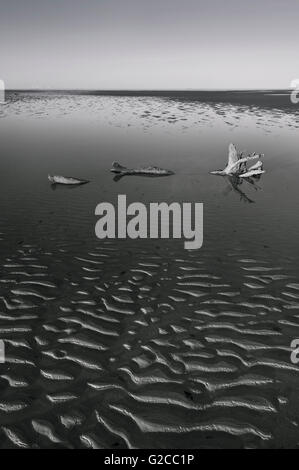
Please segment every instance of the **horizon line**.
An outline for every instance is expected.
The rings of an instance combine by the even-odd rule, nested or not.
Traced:
[[[34,92],[43,91],[58,91],[97,92],[239,92],[270,91],[284,91],[288,92],[294,90],[291,88],[222,88],[189,88],[185,89],[175,88],[168,89],[160,88],[152,88],[154,89],[146,88],[105,88],[101,89],[93,88],[44,88],[7,88],[6,91],[8,92],[21,91],[30,91]]]

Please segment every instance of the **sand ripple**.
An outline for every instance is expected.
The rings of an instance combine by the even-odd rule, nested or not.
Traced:
[[[102,244],[72,260],[66,252],[52,253],[51,259],[63,256],[65,263],[73,263],[72,284],[64,273],[59,280],[49,268],[47,255],[31,246],[29,255],[25,250],[2,262],[2,279],[0,321],[0,337],[6,341],[7,363],[1,367],[0,383],[2,391],[0,405],[1,447],[16,448],[45,447],[77,448],[202,447],[280,447],[284,432],[288,431],[288,446],[297,446],[299,416],[294,408],[296,401],[289,389],[299,387],[299,368],[290,362],[290,344],[292,339],[299,336],[299,325],[297,308],[299,283],[292,272],[283,272],[281,266],[272,266],[264,260],[253,260],[231,257],[231,272],[238,270],[239,279],[219,276],[210,268],[207,255],[198,260],[190,253],[178,253],[169,248],[162,255],[145,250],[137,250],[133,258],[110,244]],[[92,282],[84,273],[92,265],[99,274]]]

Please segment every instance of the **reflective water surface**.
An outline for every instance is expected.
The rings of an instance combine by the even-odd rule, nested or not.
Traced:
[[[0,364],[0,447],[139,448],[262,448],[299,447],[299,367],[291,362],[291,341],[299,337],[299,228],[298,207],[299,193],[298,108],[205,102],[150,96],[106,96],[24,92],[7,94],[7,105],[0,107],[0,163],[1,185],[0,212],[0,338],[6,342],[6,364]],[[98,241],[95,236],[95,207],[101,202],[116,202],[118,194],[126,194],[129,202],[204,202],[204,247],[198,251],[185,251],[183,241],[176,240]],[[224,168],[230,142],[234,142],[241,151],[264,153],[266,174],[259,180],[246,181],[209,175],[210,171]],[[109,170],[114,160],[130,168],[153,165],[173,170],[175,174],[166,178],[146,178],[130,176],[115,180]],[[47,180],[48,174],[71,176],[92,181],[87,185],[76,187],[52,187]]]

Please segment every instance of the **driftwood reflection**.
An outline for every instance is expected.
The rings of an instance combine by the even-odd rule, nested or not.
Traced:
[[[227,184],[227,188],[225,189],[223,194],[226,196],[232,192],[236,193],[240,197],[240,201],[247,203],[255,203],[255,201],[248,196],[245,191],[246,189],[246,184],[250,186],[253,190],[258,191],[262,188],[256,183],[260,180],[261,176],[258,176],[254,178],[240,178],[237,176],[223,176],[223,178]]]

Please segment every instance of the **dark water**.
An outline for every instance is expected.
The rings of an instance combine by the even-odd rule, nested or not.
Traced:
[[[0,108],[0,171],[1,175],[0,222],[0,337],[6,344],[6,364],[0,366],[0,447],[141,448],[286,448],[299,446],[299,367],[291,363],[291,341],[299,337],[299,229],[298,206],[299,195],[298,108],[282,106],[272,97],[268,104],[223,103],[159,96],[110,96],[10,93],[7,105]],[[94,234],[96,205],[101,202],[116,202],[117,194],[126,194],[129,202],[204,202],[204,247],[198,251],[185,251],[181,241],[98,241]],[[266,174],[253,185],[245,181],[240,185],[221,177],[210,176],[209,171],[225,167],[229,142],[233,142],[242,150],[265,153]],[[174,170],[175,176],[160,179],[127,177],[115,182],[109,170],[114,159],[129,167],[156,165]],[[47,180],[48,172],[92,180],[90,184],[77,188],[51,188]]]

